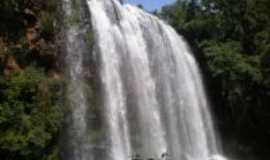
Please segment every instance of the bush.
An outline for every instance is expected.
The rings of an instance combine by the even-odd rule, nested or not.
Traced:
[[[62,111],[60,106],[61,102],[59,98],[61,91],[60,83],[46,79],[45,75],[43,75],[41,71],[32,68],[28,68],[23,72],[19,73],[15,73],[8,79],[1,77],[0,82],[0,129],[1,127],[0,136],[0,156],[2,160],[9,159],[31,160],[44,159],[53,156],[50,154],[55,154],[55,146],[58,142],[56,141],[61,125],[63,116]]]

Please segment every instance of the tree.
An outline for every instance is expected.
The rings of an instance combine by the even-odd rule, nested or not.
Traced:
[[[179,0],[175,3],[164,7],[159,15],[174,27],[179,33],[184,35],[191,45],[195,55],[200,63],[201,66],[207,74],[206,79],[208,83],[209,93],[215,107],[213,109],[219,121],[218,122],[223,137],[227,139],[224,148],[229,150],[228,153],[237,152],[242,155],[240,157],[252,158],[250,152],[255,154],[262,159],[266,159],[270,156],[266,153],[268,143],[270,143],[270,133],[267,124],[270,123],[269,107],[270,102],[269,98],[270,92],[269,76],[270,52],[269,48],[270,40],[270,13],[268,8],[270,7],[270,1],[264,0],[203,0],[199,2],[185,0],[183,1]]]
[[[15,73],[8,79],[1,77],[0,80],[0,126],[1,130],[0,135],[0,153],[1,159],[14,159],[29,160],[44,159],[51,157],[56,154],[57,146],[56,148],[58,135],[61,128],[63,114],[59,97],[61,93],[60,87],[58,82],[47,80],[45,76],[40,71],[29,68],[23,72]]]

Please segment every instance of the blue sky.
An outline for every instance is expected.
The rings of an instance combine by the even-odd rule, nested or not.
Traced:
[[[127,3],[134,4],[132,5],[142,4],[146,10],[153,11],[155,9],[159,9],[163,6],[167,4],[173,3],[176,0],[123,0]]]

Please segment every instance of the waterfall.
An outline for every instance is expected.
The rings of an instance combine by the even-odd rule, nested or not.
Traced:
[[[133,159],[178,160],[226,160],[221,154],[213,126],[212,120],[199,69],[185,41],[168,25],[152,15],[130,5],[123,5],[117,0],[63,0],[65,15],[65,19],[78,17],[74,24],[67,23],[65,30],[66,38],[66,73],[69,78],[67,98],[71,114],[67,117],[67,139],[63,146],[63,159],[78,160],[129,160]],[[88,46],[86,36],[89,29],[94,33],[94,46]],[[90,74],[94,68],[96,74]],[[88,20],[93,28],[89,28]],[[93,83],[93,77],[97,82]]]

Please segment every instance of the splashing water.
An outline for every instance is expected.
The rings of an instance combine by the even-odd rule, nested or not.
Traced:
[[[72,134],[68,141],[71,145],[68,156],[64,155],[64,159],[77,160],[128,160],[134,157],[159,159],[184,160],[225,160],[218,146],[213,126],[208,104],[200,74],[196,62],[184,40],[169,26],[157,18],[133,6],[120,4],[118,0],[92,0],[82,1],[81,8],[89,11],[95,43],[93,49],[88,50],[80,35],[87,34],[81,30],[84,23],[71,25],[67,29],[67,56],[66,60],[68,74],[71,78],[69,85],[70,91],[68,95],[72,112],[71,125],[68,129]],[[91,85],[84,76],[84,72],[93,69],[83,63],[94,63],[83,59],[90,55],[98,65],[96,79],[100,80],[99,90],[100,106],[90,106],[87,99],[87,90],[84,86]],[[93,127],[90,118],[91,114],[99,117],[100,121],[98,127]],[[71,17],[71,3],[66,3],[70,0],[65,0],[66,7],[64,8],[66,17]],[[98,113],[88,112],[90,107],[99,108]]]

